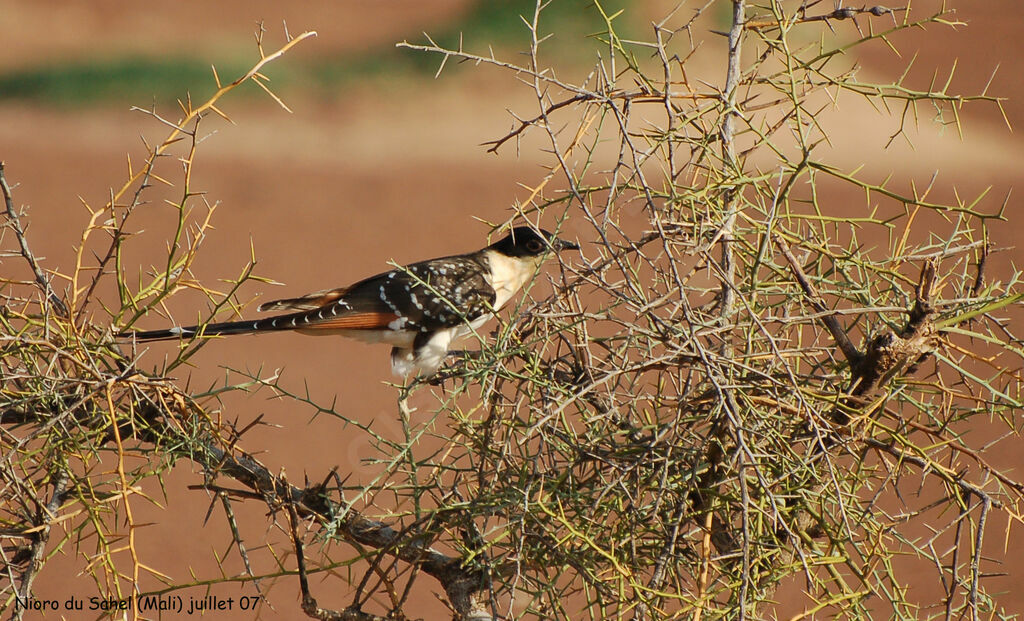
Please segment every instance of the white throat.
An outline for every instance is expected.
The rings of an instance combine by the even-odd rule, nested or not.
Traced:
[[[510,257],[493,250],[487,250],[485,254],[488,262],[489,272],[485,277],[495,292],[494,310],[498,310],[529,281],[541,261],[541,257],[520,258]]]

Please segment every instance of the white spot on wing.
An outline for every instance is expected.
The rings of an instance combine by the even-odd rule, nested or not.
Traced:
[[[380,285],[379,292],[380,298],[390,309],[398,314],[398,310],[392,301],[388,297],[385,290],[385,285]]]

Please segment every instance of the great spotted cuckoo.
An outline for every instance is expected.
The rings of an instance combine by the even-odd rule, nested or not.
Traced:
[[[366,342],[392,344],[391,364],[394,375],[407,376],[413,373],[432,374],[442,365],[452,343],[473,333],[494,315],[533,275],[540,263],[553,252],[579,248],[576,244],[559,239],[547,231],[517,226],[503,239],[478,251],[419,262],[367,278],[350,286],[317,292],[302,297],[272,301],[261,305],[257,310],[291,312],[253,321],[236,321],[141,332],[122,332],[118,337],[144,341],[194,338],[288,330],[310,335],[342,335]]]

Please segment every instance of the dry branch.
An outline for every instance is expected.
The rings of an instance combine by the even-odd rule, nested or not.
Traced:
[[[13,230],[18,241],[22,257],[26,260],[47,303],[53,307],[60,314],[66,316],[68,311],[64,303],[52,288],[49,280],[44,273],[30,248],[17,211],[14,206],[12,191],[6,179],[4,169],[5,163],[0,160],[0,184],[5,204],[8,225]]]
[[[575,83],[545,60],[559,38],[546,36],[549,5],[538,1],[523,21],[529,40],[523,61],[428,43],[403,47],[494,67],[523,82],[535,100],[503,136],[485,144],[494,152],[534,127],[546,144],[547,164],[510,217],[568,229],[588,242],[579,262],[558,264],[473,352],[435,378],[398,389],[397,440],[272,376],[246,373],[208,393],[189,394],[173,380],[199,346],[187,345],[158,373],[110,341],[110,327],[83,312],[109,286],[121,299],[108,323],[129,326],[187,286],[208,296],[213,316],[230,311],[254,272],[251,263],[222,291],[188,279],[214,211],[191,184],[200,124],[228,119],[221,97],[247,79],[265,87],[260,68],[307,34],[268,55],[258,32],[259,64],[238,79],[198,106],[185,102],[179,120],[148,112],[169,130],[85,232],[69,295],[78,324],[47,311],[46,274],[26,252],[37,281],[8,285],[0,315],[1,534],[10,592],[27,593],[48,533],[58,521],[81,540],[101,541],[89,569],[99,581],[130,591],[140,568],[128,504],[177,460],[200,465],[212,512],[222,506],[244,572],[167,586],[171,591],[241,581],[272,598],[275,578],[297,576],[302,610],[311,618],[364,621],[412,616],[415,589],[440,586],[456,619],[772,617],[778,585],[800,579],[808,614],[862,619],[884,606],[892,617],[913,618],[927,606],[908,588],[903,567],[937,569],[944,596],[935,611],[947,617],[1003,614],[986,588],[993,563],[984,544],[994,515],[1021,520],[1024,482],[992,467],[991,446],[974,443],[966,431],[985,424],[1003,444],[1019,441],[1022,342],[1005,316],[1024,295],[1017,273],[994,273],[984,226],[1009,212],[988,207],[984,195],[950,205],[832,165],[816,146],[831,137],[820,104],[844,90],[885,107],[928,104],[957,116],[963,105],[1000,100],[904,84],[866,84],[835,70],[835,60],[872,41],[891,45],[904,30],[950,24],[948,13],[906,14],[889,31],[857,33],[849,17],[880,24],[896,13],[880,7],[816,9],[820,2],[727,0],[732,17],[721,85],[710,84],[689,65],[713,0],[689,15],[678,9],[654,26],[652,42],[621,36],[622,15],[592,3],[600,34],[593,70]],[[220,394],[261,388],[336,421],[372,446],[381,475],[361,487],[333,470],[318,484],[295,485],[254,459],[247,432],[263,421],[221,410]],[[166,262],[142,279],[128,274],[119,259],[132,230],[133,214],[153,181],[176,182],[178,215]],[[245,505],[267,510],[274,528],[261,545],[242,545]],[[320,607],[309,578],[322,571],[352,599],[341,611]],[[107,452],[114,469],[76,460],[79,476],[63,480],[52,464]],[[910,231],[927,213],[949,226],[921,242]],[[868,197],[867,210],[831,196],[835,183]],[[437,402],[411,417],[407,399],[414,393]],[[172,152],[182,166],[180,179],[161,169]],[[107,543],[127,524],[127,551]],[[808,38],[811,30],[836,27],[834,36]],[[910,535],[923,527],[935,533],[927,542]],[[269,557],[276,570],[258,573]],[[308,545],[314,535],[333,545]]]

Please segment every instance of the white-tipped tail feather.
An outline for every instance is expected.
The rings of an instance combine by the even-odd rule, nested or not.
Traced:
[[[505,238],[477,252],[424,261],[377,275],[347,287],[325,290],[304,296],[273,301],[260,305],[260,310],[291,311],[284,314],[263,319],[176,327],[162,330],[120,333],[117,337],[139,341],[185,339],[289,330],[311,335],[342,335],[366,342],[392,344],[391,367],[396,375],[403,377],[416,373],[433,374],[443,364],[452,343],[475,332],[531,278],[544,258],[559,250],[579,248],[574,244],[563,241],[544,231],[538,232],[526,227],[517,227]]]

